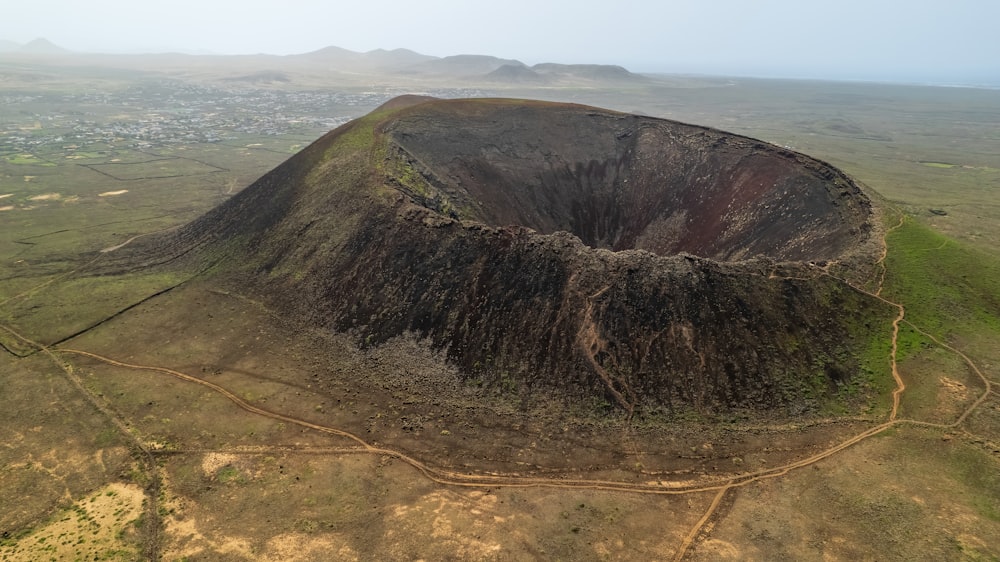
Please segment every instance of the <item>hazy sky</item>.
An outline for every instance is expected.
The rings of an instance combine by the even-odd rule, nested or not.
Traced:
[[[168,0],[11,0],[4,5],[0,22],[0,38],[24,43],[40,36],[72,50],[116,52],[124,51],[203,50],[224,54],[247,53],[293,54],[335,45],[358,51],[404,47],[435,56],[472,53],[520,59],[524,62],[613,63],[641,71],[874,80],[950,82],[1000,84],[1000,0],[500,0],[489,2],[470,0]]]

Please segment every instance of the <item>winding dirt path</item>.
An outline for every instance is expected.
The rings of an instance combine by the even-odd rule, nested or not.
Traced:
[[[412,466],[432,480],[441,484],[457,486],[484,487],[500,485],[518,487],[538,487],[588,489],[634,492],[667,495],[712,491],[745,485],[749,483],[782,475],[793,469],[808,466],[878,433],[907,420],[893,420],[871,428],[819,453],[782,466],[735,476],[700,485],[680,486],[673,487],[668,484],[640,484],[616,481],[520,476],[516,474],[479,474],[450,471],[431,466],[399,451],[371,444],[355,434],[333,427],[327,426],[266,409],[250,404],[222,386],[169,368],[128,363],[86,351],[66,348],[59,348],[48,352],[83,356],[111,365],[124,368],[161,373],[211,389],[226,398],[245,411],[287,423],[348,439],[360,445],[364,451],[396,458]]]
[[[347,439],[355,443],[354,452],[382,455],[398,459],[413,467],[430,480],[442,485],[464,487],[490,487],[497,486],[527,488],[577,489],[625,492],[656,495],[683,495],[716,491],[716,496],[699,522],[688,534],[675,556],[675,560],[681,560],[716,510],[729,490],[764,480],[783,476],[794,470],[812,465],[862,441],[898,425],[910,425],[948,429],[959,425],[984,402],[993,390],[991,382],[973,362],[964,354],[930,336],[943,347],[960,355],[981,379],[986,387],[983,394],[950,425],[895,418],[868,429],[818,453],[781,466],[725,478],[696,485],[674,486],[667,484],[644,484],[616,481],[521,476],[517,474],[474,474],[451,471],[431,466],[399,451],[371,444],[355,434],[334,427],[326,426],[252,405],[220,385],[169,368],[129,363],[87,351],[65,348],[53,349],[28,339],[7,326],[0,326],[6,332],[44,353],[69,376],[75,387],[102,411],[106,410],[74,374],[72,366],[59,359],[58,354],[82,356],[118,367],[164,374],[184,381],[203,386],[225,397],[241,409],[254,414]],[[111,413],[107,413],[119,429],[130,434],[126,426]]]
[[[223,396],[244,411],[342,438],[352,442],[356,446],[332,449],[346,453],[376,454],[398,459],[414,468],[428,479],[441,485],[464,487],[498,487],[578,489],[660,495],[680,495],[716,492],[705,513],[688,533],[675,554],[674,560],[681,561],[717,510],[728,492],[753,483],[786,475],[793,470],[809,466],[828,458],[851,446],[899,425],[952,429],[959,426],[995,392],[993,384],[968,356],[908,322],[909,326],[945,349],[959,356],[984,383],[984,392],[952,423],[946,424],[900,419],[898,415],[900,398],[906,387],[897,369],[897,343],[900,325],[905,319],[905,307],[880,296],[885,279],[886,246],[878,262],[883,270],[875,291],[870,291],[833,276],[853,289],[897,308],[899,312],[893,323],[890,359],[896,384],[889,419],[822,451],[782,466],[737,475],[693,485],[645,484],[617,481],[525,476],[517,473],[499,474],[480,474],[451,471],[429,465],[400,451],[375,445],[350,432],[255,406],[220,385],[165,367],[129,363],[83,350],[46,346],[21,335],[11,327],[0,325],[0,329],[46,355],[67,377],[73,385],[125,435],[148,462],[154,475],[155,489],[147,509],[152,516],[146,553],[150,559],[158,559],[159,529],[156,498],[159,492],[159,479],[155,477],[155,464],[152,453],[129,429],[128,424],[89,391],[75,373],[72,365],[58,357],[65,354],[84,357],[117,367],[157,373],[202,386]],[[100,254],[91,261],[68,273],[63,274],[0,303],[0,307],[14,299],[34,293],[91,265],[105,254]],[[581,345],[596,343],[583,327],[579,336]],[[614,389],[613,381],[605,380],[609,388],[625,406],[630,403]],[[135,240],[138,236],[105,250],[113,251]],[[593,300],[603,293],[605,289],[589,296],[588,305],[593,307]],[[886,234],[903,225],[903,217],[899,224],[888,230]]]
[[[169,375],[184,381],[201,385],[220,394],[245,411],[347,439],[359,445],[350,452],[376,454],[397,459],[413,467],[430,480],[442,485],[473,488],[498,486],[526,488],[578,489],[625,492],[655,495],[683,495],[715,491],[716,495],[703,516],[689,532],[680,546],[674,559],[680,561],[716,511],[728,491],[761,481],[784,476],[793,470],[810,466],[891,428],[902,425],[948,429],[957,427],[993,393],[992,384],[968,357],[943,343],[942,346],[959,354],[980,377],[986,387],[982,395],[951,424],[943,424],[895,418],[868,429],[829,448],[799,460],[781,466],[726,478],[698,485],[680,486],[641,484],[617,481],[531,477],[514,474],[476,474],[451,471],[431,466],[397,450],[374,445],[350,432],[261,408],[248,403],[220,385],[168,368],[127,363],[86,351],[62,348],[46,351],[86,357],[118,367],[155,372]]]
[[[897,224],[887,230],[884,234],[881,254],[876,263],[881,268],[881,275],[875,291],[868,294],[898,309],[898,314],[892,325],[891,348],[891,370],[896,386],[892,394],[892,404],[889,419],[893,421],[897,418],[901,397],[906,388],[905,384],[898,370],[898,364],[897,360],[899,327],[905,316],[905,309],[903,305],[889,301],[881,296],[884,286],[887,269],[885,262],[888,255],[888,236],[891,232],[900,228],[904,225],[905,217],[904,213],[899,213],[899,220]],[[864,291],[854,286],[858,290]]]
[[[75,372],[72,365],[59,359],[51,348],[25,337],[8,326],[0,325],[0,329],[29,345],[35,347],[55,364],[71,384],[89,403],[113,425],[124,438],[136,459],[149,476],[149,483],[144,487],[145,501],[145,515],[147,523],[142,527],[143,541],[143,554],[146,560],[156,561],[160,560],[160,534],[162,526],[158,504],[162,483],[154,456],[149,448],[129,427],[127,421],[116,413],[97,396],[87,389],[80,378]]]
[[[962,424],[968,416],[984,403],[993,390],[992,383],[972,361],[968,356],[907,321],[908,326],[927,337],[943,348],[957,354],[977,374],[984,384],[984,392],[952,424],[943,424],[903,419],[898,417],[901,398],[906,386],[898,369],[898,341],[900,325],[905,319],[905,308],[903,304],[891,301],[881,296],[884,287],[887,271],[885,261],[888,255],[888,235],[905,224],[906,217],[904,213],[894,210],[899,216],[898,223],[886,230],[883,234],[882,250],[876,264],[880,271],[875,291],[869,291],[844,279],[832,275],[827,268],[822,268],[820,275],[826,275],[846,285],[854,290],[879,300],[897,309],[898,313],[892,324],[890,360],[892,376],[896,385],[892,393],[892,402],[888,421],[827,450],[815,456],[778,468],[779,472],[749,479],[744,482],[735,482],[722,488],[711,503],[703,517],[696,523],[680,546],[674,560],[680,562],[684,557],[688,549],[717,510],[725,494],[729,489],[762,479],[782,475],[793,469],[810,465],[848,447],[897,425],[905,424],[942,429],[952,429]],[[781,278],[772,272],[769,279]]]

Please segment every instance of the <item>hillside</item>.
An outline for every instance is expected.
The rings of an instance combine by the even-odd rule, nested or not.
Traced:
[[[318,84],[341,84],[345,81],[370,80],[396,82],[403,81],[435,85],[460,80],[466,86],[475,84],[593,85],[617,86],[626,83],[643,83],[650,80],[618,66],[544,63],[529,67],[520,61],[485,55],[463,54],[441,57],[422,54],[408,49],[377,49],[361,53],[332,45],[307,53],[280,56],[267,54],[223,55],[178,53],[117,54],[75,52],[59,47],[44,39],[38,39],[25,45],[0,40],[0,60],[56,68],[71,66],[84,68],[125,69],[159,73],[186,80],[281,85],[285,87],[314,87]]]
[[[750,139],[700,127],[573,105],[497,100],[433,100],[406,97],[335,130],[205,216],[145,250],[149,256],[188,254],[219,261],[217,273],[304,324],[353,334],[359,345],[376,346],[410,332],[447,354],[469,380],[512,394],[544,393],[570,400],[587,400],[629,413],[749,410],[785,415],[817,410],[854,387],[856,399],[867,395],[862,352],[881,331],[890,308],[823,272],[835,263],[840,276],[869,271],[878,250],[869,200],[849,178],[822,162]]]

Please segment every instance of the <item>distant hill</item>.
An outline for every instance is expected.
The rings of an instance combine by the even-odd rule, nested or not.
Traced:
[[[542,63],[531,66],[531,70],[542,76],[581,79],[599,81],[624,81],[647,80],[643,76],[635,74],[620,66],[616,65],[581,64],[568,64]]]
[[[484,55],[469,55],[465,54],[446,57],[429,61],[416,66],[412,70],[419,73],[459,76],[479,76],[488,74],[504,66],[512,66],[527,67],[522,62],[510,59],[505,59]]]
[[[509,65],[504,65],[489,73],[484,77],[487,81],[500,83],[513,84],[529,84],[536,85],[548,83],[550,81],[548,77],[542,75],[530,68],[523,65]]]
[[[399,67],[418,64],[437,59],[433,56],[421,54],[411,50],[401,48],[392,50],[377,49],[363,54],[364,59],[376,63],[380,66],[385,67]]]
[[[335,67],[340,70],[361,71],[370,70],[397,70],[437,59],[436,57],[425,55],[406,49],[398,49],[390,50],[378,49],[362,53],[334,46],[330,46],[316,51],[298,55],[291,55],[285,58],[289,61],[318,63]]]
[[[361,53],[335,46],[328,46],[318,50],[296,55],[289,55],[290,58],[307,58],[327,60],[352,60],[361,56]]]
[[[20,47],[17,52],[28,54],[47,55],[60,55],[73,53],[71,51],[61,47],[44,38],[38,38]]]
[[[609,85],[649,80],[622,67],[613,65],[544,63],[529,66],[520,61],[487,55],[465,54],[442,57],[427,55],[403,48],[389,50],[381,49],[359,52],[336,46],[330,46],[306,53],[282,56],[265,54],[237,55],[186,54],[175,52],[136,54],[78,53],[61,47],[46,39],[40,38],[23,45],[10,41],[0,41],[0,55],[7,57],[30,56],[36,64],[45,64],[58,59],[60,64],[83,65],[93,68],[120,69],[165,72],[177,77],[214,81],[296,86],[322,84],[331,80],[390,80],[397,78],[409,81],[440,81],[461,80],[466,84],[479,82],[484,84],[537,86],[558,85],[563,86],[604,84]]]
[[[528,84],[537,85],[557,83],[580,82],[627,82],[648,81],[646,77],[632,73],[620,66],[610,65],[541,63],[530,67],[518,64],[506,64],[486,74],[483,78],[488,81],[493,82],[511,84]]]

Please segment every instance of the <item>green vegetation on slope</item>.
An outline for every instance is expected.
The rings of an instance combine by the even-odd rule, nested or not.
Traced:
[[[869,412],[887,407],[891,402],[891,395],[896,385],[891,370],[891,318],[881,319],[875,326],[855,326],[855,333],[858,341],[867,341],[866,345],[858,350],[859,372],[840,388],[837,398],[824,405],[824,411],[831,414],[840,415],[848,413],[850,408],[845,408],[845,404],[857,404],[860,400],[868,403]]]
[[[393,108],[384,108],[375,110],[342,126],[341,133],[337,135],[336,139],[327,149],[327,156],[335,155],[346,149],[362,150],[371,148],[375,139],[375,126],[385,118],[399,109]]]
[[[906,321],[938,338],[1000,336],[1000,260],[936,232],[908,217],[900,227],[889,233],[887,240],[889,251],[886,259],[887,273],[883,296],[906,307]],[[910,329],[902,329],[900,335],[900,360],[919,349],[924,337]]]

